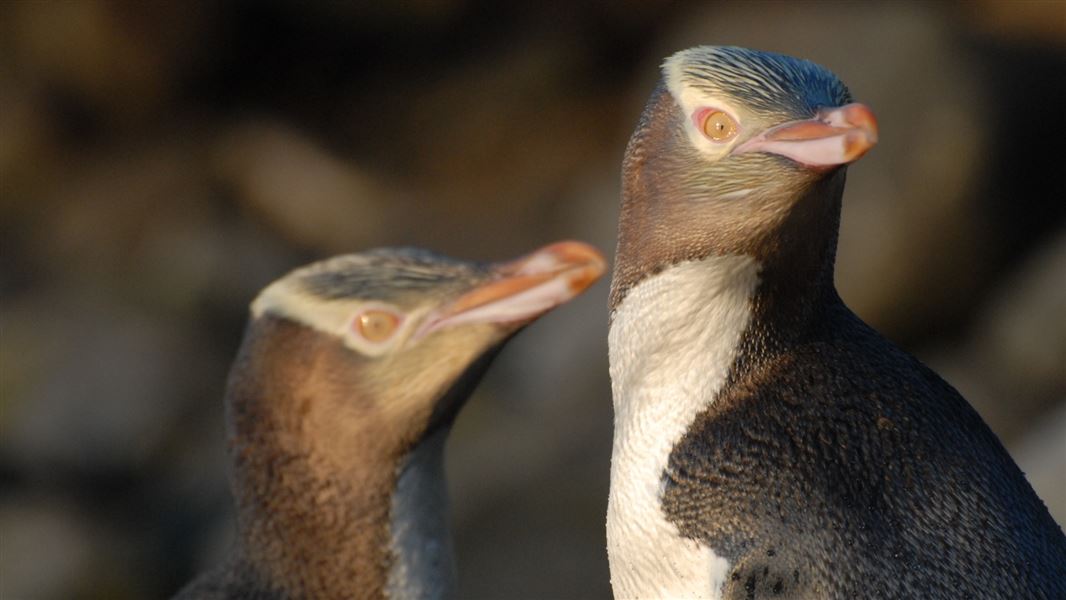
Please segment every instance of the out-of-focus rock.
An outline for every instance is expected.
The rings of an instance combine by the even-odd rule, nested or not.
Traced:
[[[75,597],[101,597],[124,598],[131,596],[127,587],[129,572],[109,560],[113,532],[106,531],[85,516],[77,507],[47,496],[19,494],[5,497],[0,504],[0,571],[0,597],[7,599],[57,600]]]
[[[86,110],[111,125],[137,123],[155,113],[179,83],[178,78],[199,52],[208,50],[204,11],[194,3],[120,3],[100,1],[76,2],[18,2],[5,4],[0,30],[5,38],[13,74],[20,80],[31,85],[38,94],[84,105]]]
[[[502,256],[544,241],[542,231],[557,224],[552,211],[565,200],[566,189],[586,173],[589,165],[620,156],[629,124],[620,127],[617,88],[590,83],[596,74],[588,65],[588,51],[563,36],[516,37],[508,46],[432,72],[409,72],[377,85],[360,82],[347,128],[356,146],[423,191],[424,201],[413,207],[395,229],[417,243],[457,254],[484,253],[486,248]]]
[[[11,213],[22,209],[17,201],[21,192],[34,183],[38,183],[41,176],[49,172],[54,152],[51,128],[44,113],[24,87],[17,85],[0,69],[0,215],[9,219]]]
[[[204,351],[191,332],[159,322],[140,312],[118,309],[93,298],[79,297],[80,290],[30,296],[15,304],[4,303],[4,322],[0,345],[4,397],[0,433],[0,450],[18,469],[48,478],[58,466],[61,472],[109,472],[139,469],[161,448],[175,421],[201,393],[197,381],[185,378],[182,373],[213,373],[213,353]]]
[[[135,146],[101,149],[92,160],[65,166],[38,199],[30,197],[20,199],[33,207],[33,216],[26,218],[33,234],[28,241],[40,271],[87,289],[118,289],[128,298],[168,309],[185,309],[203,294],[219,245],[216,208],[212,202],[212,193],[196,155],[197,143],[183,140],[146,147]]]
[[[309,3],[298,0],[285,0],[274,4],[280,4],[293,14],[303,18],[316,21],[322,25],[335,27],[339,23],[352,33],[392,33],[398,30],[406,33],[432,31],[452,22],[465,7],[467,0],[417,0],[406,2],[321,2]]]
[[[301,258],[270,232],[248,221],[229,218],[202,159],[201,131],[190,130],[181,135],[166,136],[151,146],[141,144],[101,149],[94,158],[75,165],[64,165],[43,190],[27,187],[11,194],[12,210],[22,227],[29,250],[13,257],[28,262],[36,277],[48,277],[78,291],[80,296],[109,292],[164,319],[203,318],[203,309],[244,307],[262,287],[299,262]]]
[[[234,189],[237,197],[251,214],[266,221],[270,227],[296,244],[327,254],[345,252],[387,242],[393,239],[389,218],[390,212],[399,210],[409,195],[334,156],[307,137],[277,122],[261,121],[243,125],[222,138],[216,146],[214,154],[216,170],[220,177]]]
[[[523,42],[517,49],[462,67],[414,98],[406,125],[413,164],[420,165],[432,186],[445,192],[442,200],[458,210],[472,202],[476,205],[496,204],[513,207],[540,200],[579,164],[606,148],[603,138],[594,134],[602,129],[606,106],[595,108],[593,99],[574,94],[570,74],[578,68],[581,53],[566,41]],[[560,144],[560,136],[569,135],[566,144]]]
[[[974,327],[977,351],[984,357],[988,367],[993,367],[1012,387],[1034,396],[1057,401],[1066,400],[1066,234],[1062,234],[1030,257],[1016,273],[1006,278]]]
[[[1066,46],[1066,6],[1060,0],[1049,0],[1022,2],[1003,2],[999,0],[979,0],[975,2],[964,3],[959,6],[979,30],[1004,38],[1009,38],[1025,43],[1035,39],[1061,47]]]
[[[970,337],[961,344],[928,350],[924,354],[929,363],[955,385],[1004,440],[1011,443],[1045,413],[1066,402],[1066,307],[1066,236],[1061,236],[1030,257],[1017,272],[1005,278],[976,320]]]

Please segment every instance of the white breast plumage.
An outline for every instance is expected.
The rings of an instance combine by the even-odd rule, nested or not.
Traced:
[[[698,414],[713,402],[735,357],[737,345],[751,318],[750,300],[758,281],[758,263],[747,256],[714,256],[702,260],[680,263],[644,280],[631,289],[615,311],[609,335],[609,351],[615,415],[615,426],[607,525],[607,536],[612,586],[616,598],[720,598],[730,563],[711,548],[680,536],[677,527],[667,520],[661,505],[663,475],[671,451]]]

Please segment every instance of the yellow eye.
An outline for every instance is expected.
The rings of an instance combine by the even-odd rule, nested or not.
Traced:
[[[716,142],[723,142],[733,137],[736,133],[737,129],[736,122],[728,115],[721,111],[710,110],[704,117],[702,123],[701,128],[703,132],[707,137]]]
[[[355,324],[361,336],[370,342],[379,343],[388,340],[394,333],[401,321],[398,316],[388,311],[376,309],[371,309],[363,312],[356,318]]]

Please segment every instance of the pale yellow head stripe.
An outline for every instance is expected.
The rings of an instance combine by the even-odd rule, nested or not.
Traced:
[[[667,88],[681,109],[684,115],[684,128],[692,145],[702,154],[711,160],[717,160],[726,155],[735,145],[740,135],[725,143],[715,143],[701,133],[691,117],[700,108],[710,107],[723,111],[733,118],[742,133],[744,129],[743,114],[738,108],[721,96],[710,96],[704,91],[686,83],[685,65],[691,57],[701,52],[701,47],[679,51],[666,59],[662,66],[662,75]]]
[[[273,283],[263,290],[251,305],[252,317],[257,319],[266,314],[282,317],[323,333],[341,338],[346,346],[367,356],[379,356],[397,347],[407,339],[415,326],[432,307],[421,307],[405,312],[391,305],[373,301],[364,301],[356,298],[348,299],[324,299],[307,292],[294,281],[300,272],[296,273]],[[400,327],[390,340],[380,343],[369,342],[352,329],[351,324],[356,315],[368,309],[388,310],[403,317]]]

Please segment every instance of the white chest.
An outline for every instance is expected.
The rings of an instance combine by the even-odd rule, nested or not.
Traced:
[[[750,320],[750,300],[758,281],[758,263],[749,257],[726,256],[679,264],[647,279],[631,289],[615,313],[609,336],[610,369],[615,413],[615,425],[607,522],[607,536],[612,586],[616,598],[719,598],[730,564],[712,549],[680,536],[676,526],[668,521],[661,507],[662,478],[671,450],[698,414],[713,402],[727,375],[742,334]]]

